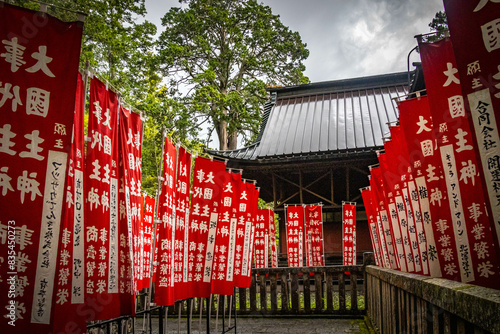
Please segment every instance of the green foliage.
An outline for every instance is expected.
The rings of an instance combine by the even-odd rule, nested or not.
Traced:
[[[445,35],[448,31],[448,25],[447,20],[446,13],[442,11],[440,11],[435,14],[435,16],[429,24],[431,31],[435,31],[437,35],[431,35],[428,37],[428,41],[431,42],[436,41],[445,37]]]
[[[261,106],[267,98],[266,85],[306,83],[308,79],[303,76],[304,66],[302,62],[308,56],[308,52],[298,33],[290,31],[268,7],[260,4],[254,0],[243,1],[217,0],[191,0],[186,2],[187,8],[173,8],[162,18],[162,23],[165,28],[158,42],[161,62],[165,74],[172,78],[172,86],[181,87],[190,92],[186,93],[177,90],[186,113],[201,120],[190,124],[195,131],[200,124],[208,120],[219,136],[219,149],[235,149],[237,144],[237,134],[244,135],[257,133],[261,117]]]

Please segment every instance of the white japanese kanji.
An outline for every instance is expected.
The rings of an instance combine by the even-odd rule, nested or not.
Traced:
[[[107,108],[105,114],[104,112],[105,120],[102,124],[103,125],[107,127],[108,127],[109,130],[111,130],[110,121],[111,120],[110,116],[110,112],[109,108]]]
[[[103,149],[105,154],[111,155],[112,149],[112,145],[110,136],[104,135],[104,142]]]
[[[57,295],[58,299],[57,299],[56,303],[61,305],[66,303],[68,301],[67,297],[69,296],[68,290],[66,289],[59,289],[57,293]]]
[[[227,182],[225,189],[222,191],[227,192],[233,193],[232,184],[230,181],[228,184]]]
[[[96,188],[91,187],[91,189],[88,194],[88,200],[90,205],[90,209],[93,210],[93,208],[97,208],[100,204],[98,192],[98,189]]]
[[[109,201],[108,192],[104,191],[102,195],[101,196],[101,202],[103,213],[107,211],[109,211]]]
[[[436,201],[438,204],[440,208],[441,206],[441,201],[443,198],[442,193],[440,189],[436,187],[437,188],[431,189],[430,197],[430,201],[432,205],[435,205]]]
[[[10,182],[12,178],[7,174],[8,172],[8,167],[5,167],[5,166],[0,168],[0,187],[2,196],[5,196],[9,190],[14,191]]]
[[[8,99],[12,99],[11,105],[12,111],[16,112],[17,110],[18,105],[23,105],[23,104],[20,97],[19,90],[19,86],[16,86],[12,87],[12,84],[6,82],[2,88],[2,84],[0,81],[0,94],[2,94],[2,98],[0,100],[0,107],[2,107]],[[13,92],[12,94],[11,92],[11,87]]]
[[[487,242],[481,241],[483,242],[478,242],[474,244],[474,251],[476,252],[478,259],[484,259],[487,257],[489,257],[489,253],[488,251],[489,245],[488,247]]]
[[[483,238],[484,238],[484,231],[483,231],[485,227],[482,225],[478,223],[479,224],[474,225],[472,229],[472,233],[474,236],[475,240],[479,240]]]
[[[419,128],[416,133],[417,134],[419,134],[423,132],[424,131],[428,132],[432,130],[432,129],[426,126],[426,125],[429,121],[424,118],[424,117],[420,115],[419,117],[419,121],[416,123],[419,127]]]
[[[70,254],[67,249],[63,249],[59,255],[60,259],[60,265],[65,266],[69,264],[68,259],[70,256]]]
[[[32,53],[31,57],[37,60],[36,64],[31,67],[26,69],[27,72],[34,73],[40,70],[48,76],[51,77],[56,77],[48,67],[47,64],[51,62],[54,59],[50,57],[46,56],[47,46],[39,46],[38,48],[38,52],[36,52]]]
[[[445,84],[444,82],[443,87],[446,87],[450,85],[451,83],[460,84],[460,80],[455,76],[458,72],[459,71],[455,68],[454,68],[452,63],[448,62],[447,63],[447,70],[443,72],[447,78]]]
[[[36,87],[32,87],[27,89],[26,107],[26,111],[27,115],[31,115],[30,114],[38,116],[46,117],[48,113],[49,109],[50,99],[50,92]]]
[[[432,140],[425,140],[420,143],[421,145],[421,147],[422,153],[424,157],[428,156],[432,156],[434,151],[433,150],[433,145]]]
[[[98,287],[96,291],[97,293],[101,293],[105,291],[106,285],[106,281],[104,280],[100,280],[96,282]]]
[[[67,246],[71,241],[71,231],[70,231],[66,228],[64,228],[62,232],[62,234],[61,241],[65,248],[67,248]]]
[[[497,18],[481,26],[482,35],[484,44],[487,51],[491,52],[500,48],[500,18]]]
[[[129,128],[128,134],[128,138],[126,144],[128,145],[132,145],[130,146],[134,147],[134,137],[132,131],[133,130]]]
[[[101,179],[101,182],[105,183],[110,184],[110,171],[109,164],[107,164],[103,167],[104,171],[104,175]]]
[[[471,150],[473,149],[472,145],[467,145],[467,139],[465,139],[465,136],[469,133],[465,131],[463,131],[460,127],[457,131],[457,135],[453,136],[457,139],[456,145],[459,147],[456,150],[456,152],[461,152],[465,150]]]
[[[201,169],[199,170],[198,170],[196,174],[197,174],[196,177],[199,181],[200,183],[204,181],[205,172]]]
[[[91,148],[94,149],[97,144],[98,146],[98,150],[100,151],[102,147],[102,134],[95,130],[92,130],[92,139]]]
[[[467,65],[467,75],[472,75],[476,73],[481,72],[479,61],[480,60],[475,60],[477,61],[472,62]]]
[[[101,179],[100,174],[101,174],[100,170],[101,166],[100,167],[99,161],[100,160],[96,159],[92,162],[92,164],[94,167],[93,172],[89,177],[90,179],[94,179],[100,181],[101,181]]]
[[[472,185],[475,185],[475,176],[477,175],[476,166],[472,164],[471,160],[468,160],[468,162],[462,161],[462,166],[463,166],[460,170],[461,175],[459,180],[465,182],[463,183],[468,184],[468,179],[470,178]]]
[[[448,98],[448,101],[449,111],[452,118],[460,117],[464,117],[465,115],[465,111],[464,107],[463,96],[461,95],[456,95]]]
[[[54,134],[65,135],[66,135],[66,126],[64,124],[56,123],[54,125]]]
[[[451,263],[444,265],[444,270],[447,274],[451,276],[459,272],[456,269],[456,265],[452,263]]]
[[[23,158],[31,158],[35,159],[39,161],[43,160],[45,158],[43,156],[38,154],[39,153],[44,149],[38,146],[45,141],[45,140],[40,137],[39,136],[39,130],[33,130],[30,134],[26,134],[24,137],[30,141],[25,147],[29,150],[27,151],[23,151],[19,153],[19,156]]]
[[[16,268],[17,272],[25,272],[27,268],[26,264],[31,263],[31,260],[29,260],[28,255],[24,253],[18,252],[16,258]]]
[[[489,260],[478,265],[477,270],[481,277],[483,277],[487,278],[491,275],[493,275],[495,274],[493,270],[492,272],[491,270],[493,267]]]
[[[38,173],[34,172],[30,173],[28,178],[28,174],[27,170],[24,170],[21,176],[18,177],[17,182],[17,188],[20,192],[21,199],[21,203],[24,203],[25,195],[31,193],[31,198],[30,196],[31,201],[34,201],[37,195],[42,196],[41,191],[40,193],[39,187],[40,183],[36,179]]]
[[[0,53],[0,57],[5,58],[6,62],[11,64],[11,71],[16,72],[20,67],[20,66],[25,64],[23,57],[24,50],[27,48],[17,43],[19,42],[17,37],[13,37],[10,41],[8,40],[2,40],[2,42],[5,46],[6,53]]]
[[[9,124],[4,124],[4,125],[0,130],[0,153],[5,153],[11,155],[15,155],[16,151],[15,151],[10,148],[16,144],[10,140],[17,136],[17,134],[11,131],[11,125]]]
[[[500,3],[500,0],[479,0],[479,2],[477,6],[475,7],[474,12],[476,12],[480,10],[490,1],[494,3]]]
[[[26,314],[26,309],[24,305],[24,302],[15,301],[14,304],[15,314],[15,318],[23,320],[24,318],[23,316],[25,312]],[[10,305],[6,305],[5,307],[10,314],[10,308],[9,310]]]

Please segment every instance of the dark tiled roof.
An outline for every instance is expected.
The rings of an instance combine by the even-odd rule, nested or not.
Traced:
[[[359,153],[373,150],[383,145],[383,136],[389,132],[387,123],[396,121],[398,117],[395,98],[405,96],[408,91],[408,72],[326,82],[290,87],[271,88],[271,100],[266,103],[260,132],[255,144],[239,149],[227,151],[207,151],[212,155],[231,159],[242,160],[295,159],[302,160],[306,157],[316,158],[321,155],[334,156],[350,151]]]

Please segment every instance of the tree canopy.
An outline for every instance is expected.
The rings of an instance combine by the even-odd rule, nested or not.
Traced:
[[[306,59],[309,53],[299,34],[284,26],[277,15],[273,14],[270,7],[262,5],[253,0],[193,0],[180,2],[187,4],[185,8],[174,7],[162,18],[162,23],[165,28],[158,41],[159,53],[164,73],[178,93],[178,101],[185,107],[183,111],[200,121],[193,125],[198,126],[205,121],[219,136],[219,150],[236,149],[238,134],[245,136],[256,134],[260,123],[262,103],[267,99],[266,89],[267,85],[285,85],[307,83],[309,79],[302,74],[305,68],[302,62]]]

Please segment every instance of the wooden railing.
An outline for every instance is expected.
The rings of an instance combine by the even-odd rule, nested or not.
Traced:
[[[381,333],[500,333],[500,291],[438,278],[431,278],[367,265],[366,271],[367,305],[368,316]]]

